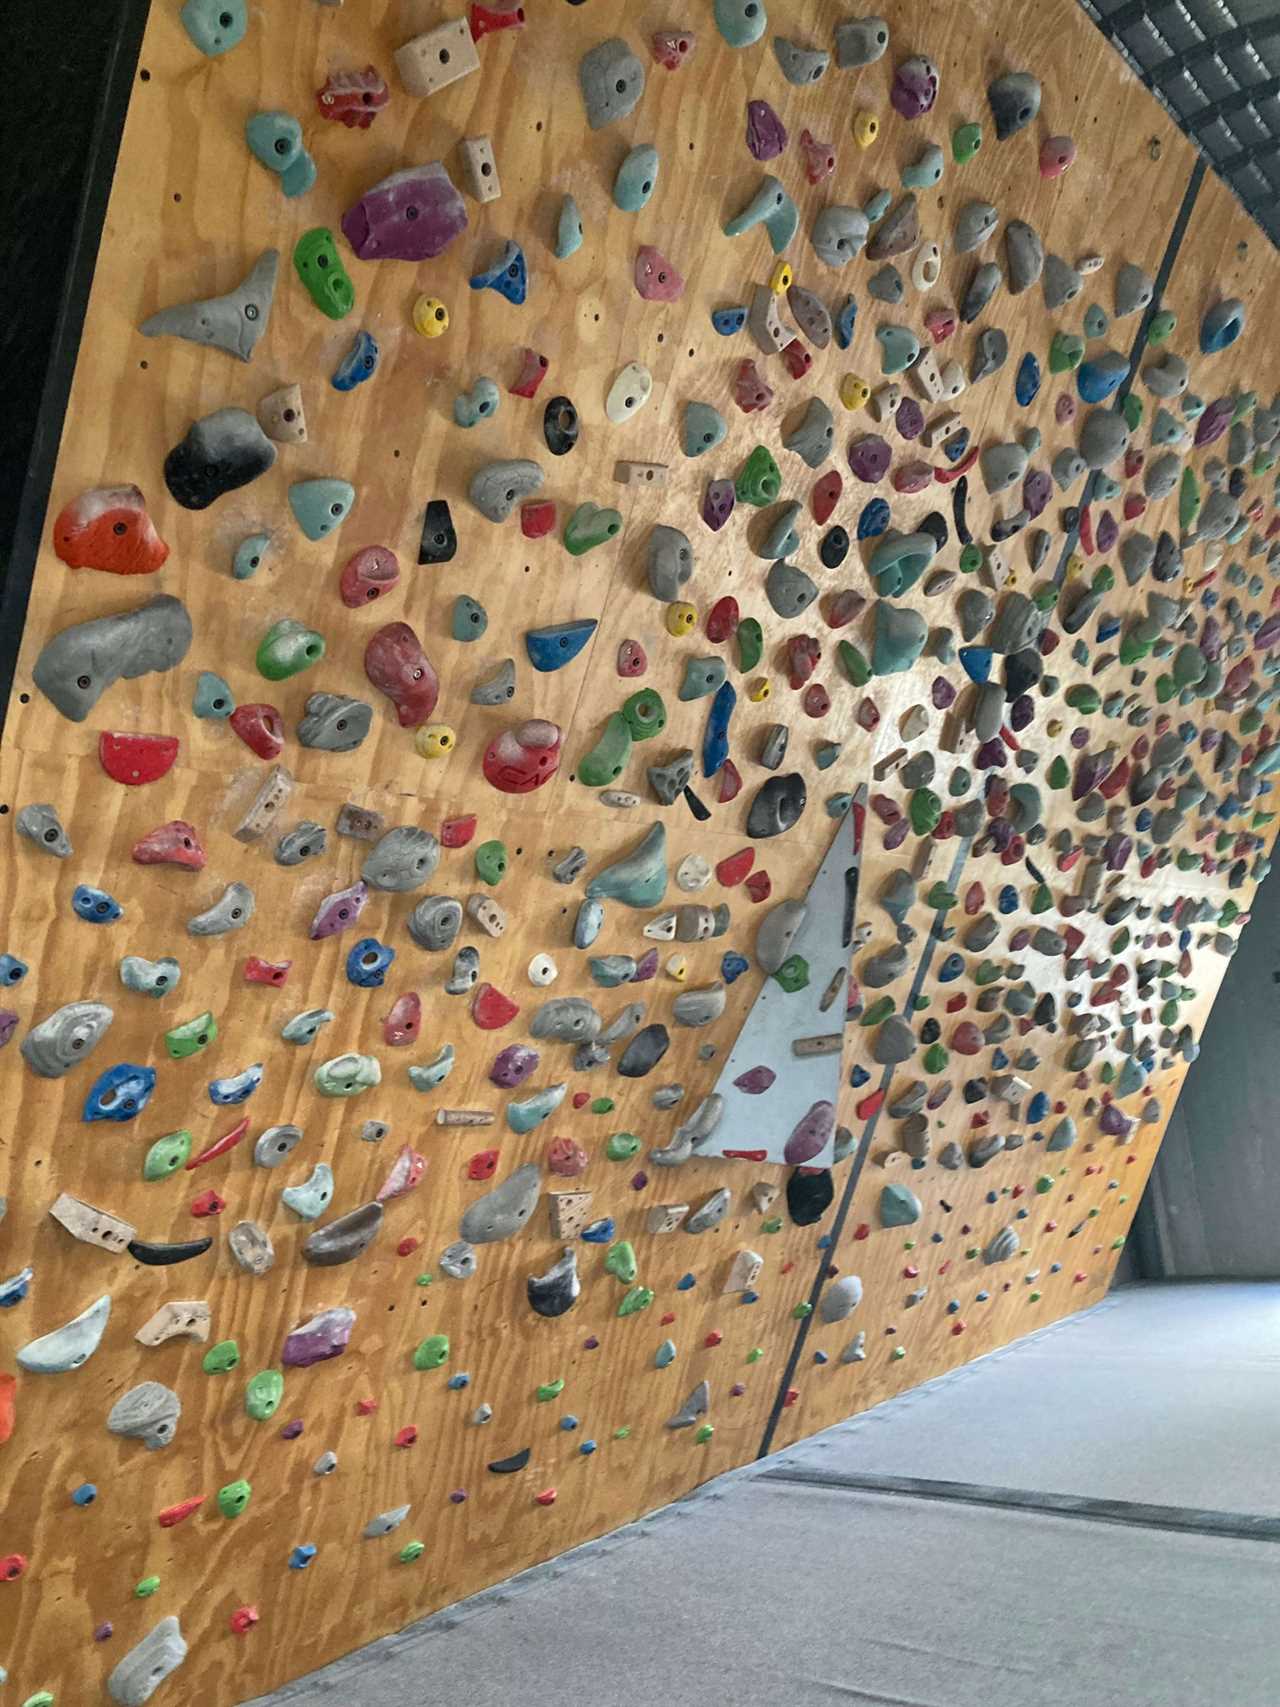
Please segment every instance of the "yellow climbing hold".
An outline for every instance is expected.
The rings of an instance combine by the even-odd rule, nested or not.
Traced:
[[[771,693],[771,685],[768,677],[760,677],[753,682],[748,691],[748,697],[752,702],[760,703],[768,699]]]
[[[775,294],[782,294],[790,289],[794,281],[793,270],[789,262],[780,259],[774,267],[770,280],[770,289]]]
[[[677,601],[668,605],[665,618],[665,625],[669,633],[675,637],[681,637],[692,631],[697,621],[697,612],[695,606],[685,601]]]
[[[414,735],[414,746],[418,754],[425,759],[434,759],[447,755],[456,746],[456,734],[452,727],[446,724],[433,723],[420,726]]]
[[[878,120],[874,114],[861,109],[854,116],[852,123],[852,133],[855,141],[860,148],[868,148],[877,140],[879,129]]]
[[[449,327],[449,312],[444,303],[438,299],[422,294],[415,302],[412,313],[412,319],[415,329],[425,338],[435,338],[441,336]]]
[[[867,381],[855,374],[847,374],[840,380],[839,395],[842,405],[851,412],[864,408],[868,402],[871,394],[871,388]]]

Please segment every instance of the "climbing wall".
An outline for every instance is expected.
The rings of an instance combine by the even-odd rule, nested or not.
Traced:
[[[246,17],[240,0],[153,7],[133,93],[0,754],[6,895],[0,1262],[0,1657],[18,1701],[241,1700],[1101,1295],[1267,856],[1272,764],[1275,357],[1256,334],[1277,267],[1263,240],[1075,9],[984,4],[852,22],[830,4],[719,0],[678,21],[653,4],[298,5]]]

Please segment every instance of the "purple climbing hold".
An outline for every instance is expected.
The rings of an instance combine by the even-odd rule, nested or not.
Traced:
[[[504,1048],[494,1060],[489,1076],[491,1082],[504,1088],[513,1089],[522,1084],[538,1066],[541,1057],[537,1050],[525,1045],[511,1044]]]
[[[1111,512],[1103,511],[1099,517],[1095,526],[1095,544],[1099,552],[1110,552],[1116,545],[1119,535],[1119,526]]]
[[[950,682],[941,676],[936,676],[933,681],[931,688],[931,697],[932,703],[936,709],[946,710],[954,703],[956,696],[956,691]]]
[[[392,259],[418,262],[439,255],[468,225],[464,201],[439,161],[394,172],[369,189],[342,217],[342,229],[357,256],[364,260]]]
[[[298,1418],[291,1421],[282,1427],[280,1431],[280,1437],[287,1440],[298,1438],[304,1432],[304,1424],[302,1419]]]
[[[911,120],[921,117],[933,108],[938,93],[939,77],[937,67],[924,56],[915,56],[903,62],[896,71],[890,90],[890,103],[903,119]]]
[[[734,509],[736,498],[734,482],[726,479],[714,479],[709,481],[705,491],[702,507],[702,519],[711,530],[716,531],[723,527]]]
[[[781,120],[770,104],[763,100],[752,100],[747,103],[746,145],[755,159],[762,162],[776,158],[785,150],[788,140],[788,134]]]
[[[19,1016],[14,1010],[0,1009],[0,1048],[10,1041],[13,1036],[19,1020]]]
[[[848,456],[849,465],[856,478],[868,484],[875,484],[886,474],[891,462],[891,451],[885,440],[878,435],[872,434],[863,437],[849,447]]]
[[[832,1102],[821,1100],[814,1103],[795,1126],[785,1146],[784,1159],[788,1164],[799,1165],[812,1161],[827,1145],[834,1135],[835,1111]]]
[[[308,1367],[318,1362],[339,1356],[346,1350],[355,1319],[355,1312],[348,1307],[332,1307],[318,1313],[290,1333],[285,1340],[282,1353],[282,1362],[285,1367]]]
[[[1037,469],[1029,469],[1024,479],[1022,494],[1022,503],[1028,514],[1029,519],[1034,520],[1044,511],[1052,494],[1052,480],[1048,471]]]
[[[924,429],[925,419],[923,411],[914,398],[904,397],[900,403],[895,415],[895,423],[898,433],[904,440],[913,441],[919,438]]]
[[[1118,1138],[1127,1138],[1133,1129],[1135,1122],[1124,1115],[1115,1103],[1106,1103],[1099,1116],[1099,1127],[1106,1135]]]
[[[1230,425],[1235,409],[1235,398],[1224,397],[1215,400],[1206,407],[1197,424],[1194,441],[1197,448],[1209,445],[1224,435]]]
[[[1016,734],[1030,725],[1034,717],[1034,702],[1029,694],[1024,693],[1018,695],[1010,704],[1007,716],[1007,722],[1011,732]]]
[[[1007,761],[1007,752],[1003,742],[999,737],[995,737],[980,746],[975,758],[975,764],[978,769],[1004,768]]]
[[[776,1073],[766,1065],[757,1065],[738,1076],[733,1082],[735,1087],[747,1095],[759,1095],[770,1089],[776,1078]]]

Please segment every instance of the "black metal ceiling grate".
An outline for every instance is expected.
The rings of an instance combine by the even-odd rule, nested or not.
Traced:
[[[1280,9],[1270,0],[1155,0],[1141,5],[1132,0],[1080,0],[1089,15],[1234,191],[1274,244],[1280,245]]]

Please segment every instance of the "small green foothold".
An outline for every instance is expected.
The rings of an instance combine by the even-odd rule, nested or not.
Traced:
[[[398,1555],[398,1562],[407,1564],[416,1561],[425,1552],[425,1544],[420,1540],[415,1539],[407,1543],[400,1551]]]
[[[160,1585],[160,1578],[156,1574],[142,1578],[135,1586],[134,1595],[138,1598],[148,1598],[156,1592]]]
[[[337,250],[332,232],[323,226],[304,233],[295,246],[293,256],[295,269],[317,308],[331,319],[342,319],[355,305],[355,291]]]
[[[213,672],[203,671],[198,677],[192,705],[193,712],[198,718],[218,720],[227,718],[235,708],[236,703],[229,686],[222,677]]]
[[[1034,1303],[1040,1301],[1042,1296],[1039,1291],[1032,1291],[1029,1295],[1029,1300]]]
[[[1043,1195],[1047,1193],[1053,1188],[1054,1182],[1053,1177],[1046,1175],[1042,1175],[1035,1181],[1035,1189],[1038,1194]]]
[[[640,1151],[641,1141],[636,1135],[626,1132],[612,1134],[606,1144],[606,1158],[612,1161],[624,1161],[632,1158]]]
[[[1073,371],[1081,364],[1085,351],[1085,341],[1080,335],[1057,331],[1052,339],[1049,355],[1049,371],[1054,374]]]
[[[914,791],[909,801],[908,812],[913,831],[918,835],[930,834],[938,825],[942,812],[942,804],[938,795],[928,788],[919,788]]]
[[[781,1231],[783,1223],[781,1217],[772,1217],[761,1223],[761,1233],[771,1234],[775,1234]]]
[[[663,699],[655,689],[647,688],[638,691],[628,697],[621,708],[620,714],[627,726],[633,742],[643,742],[662,732],[666,725],[667,715]]]
[[[1052,908],[1054,903],[1052,893],[1046,884],[1039,883],[1033,892],[1030,904],[1030,909],[1033,915],[1040,914]]]
[[[1109,565],[1103,564],[1097,570],[1091,580],[1091,590],[1100,593],[1105,593],[1114,589],[1115,583],[1115,576],[1114,571]]]
[[[49,1691],[41,1690],[31,1695],[22,1703],[20,1707],[55,1707],[55,1696]]]
[[[763,650],[763,630],[758,620],[751,616],[740,621],[736,633],[738,656],[738,667],[741,672],[745,673],[755,668],[759,663]]]
[[[752,1348],[747,1354],[745,1361],[750,1365],[760,1360],[764,1356],[763,1348],[757,1346]]]
[[[1128,392],[1121,402],[1121,412],[1131,432],[1136,432],[1140,426],[1143,418],[1144,408],[1143,400],[1135,392]]]
[[[735,480],[735,492],[738,501],[762,508],[777,502],[781,489],[781,476],[776,462],[768,448],[758,444],[750,454]]]
[[[1049,786],[1056,790],[1062,789],[1068,785],[1070,780],[1070,771],[1065,759],[1062,755],[1057,755],[1051,762],[1046,775],[1046,779]]]
[[[958,895],[941,880],[931,886],[925,897],[925,904],[934,911],[949,911],[958,904]]]
[[[269,1369],[256,1374],[247,1384],[245,1396],[245,1408],[248,1415],[255,1420],[262,1421],[268,1420],[275,1412],[283,1398],[284,1378],[280,1371]]]
[[[1184,531],[1189,530],[1197,517],[1201,506],[1201,496],[1199,484],[1193,468],[1188,466],[1183,469],[1180,486],[1178,512],[1180,528]]]
[[[190,1155],[192,1144],[192,1134],[184,1128],[156,1140],[151,1146],[144,1161],[143,1174],[144,1180],[153,1181],[166,1178],[185,1164]]]
[[[596,788],[605,786],[617,780],[624,770],[632,751],[633,739],[625,717],[618,711],[609,716],[602,734],[594,747],[578,763],[576,770],[577,780],[586,786]]]
[[[623,1425],[614,1431],[612,1438],[616,1440],[623,1440],[629,1438],[632,1431],[629,1425]]]
[[[880,1024],[894,1012],[895,1006],[893,998],[887,995],[881,997],[865,1010],[860,1021],[861,1026],[870,1027]]]
[[[621,1301],[617,1313],[619,1317],[628,1316],[648,1308],[654,1300],[655,1295],[651,1289],[642,1285],[637,1285],[630,1288]]]
[[[229,1372],[238,1366],[240,1358],[237,1342],[233,1339],[217,1343],[206,1352],[202,1360],[202,1368],[206,1374],[219,1374]]]
[[[592,1101],[589,1107],[591,1113],[598,1115],[606,1114],[614,1111],[616,1105],[614,1099],[607,1097],[598,1097]],[[636,1147],[639,1148],[639,1141],[636,1139]],[[629,1135],[617,1135],[621,1137],[631,1136]],[[635,1154],[634,1150],[628,1154]]]
[[[323,637],[296,619],[284,618],[275,623],[262,638],[257,649],[256,664],[259,673],[268,680],[277,681],[292,677],[324,657],[326,648]]]
[[[977,123],[970,121],[957,126],[952,135],[952,150],[953,160],[958,164],[965,164],[980,150],[982,138],[981,126]]]
[[[847,640],[840,640],[837,648],[840,664],[852,685],[859,688],[864,687],[870,681],[872,673],[870,665],[864,654],[856,644]]]
[[[1036,587],[1033,591],[1031,597],[1033,605],[1042,613],[1050,611],[1057,605],[1060,589],[1054,582],[1047,582]]]
[[[793,954],[787,958],[773,975],[775,980],[786,993],[796,993],[808,986],[810,979],[810,968],[807,960],[799,954]]]
[[[611,1246],[604,1259],[604,1269],[629,1286],[635,1281],[637,1272],[637,1263],[634,1249],[630,1241],[619,1241]]]
[[[572,556],[581,556],[618,534],[622,527],[622,517],[616,509],[599,507],[592,503],[586,502],[578,506],[567,519],[562,540],[566,549]]]
[[[954,798],[960,798],[968,793],[972,783],[971,773],[962,766],[956,766],[951,773],[948,786],[948,792]]]
[[[945,1047],[939,1042],[935,1042],[926,1050],[922,1060],[923,1071],[930,1074],[936,1074],[944,1070],[949,1060],[949,1054]]]
[[[982,567],[984,559],[981,547],[975,543],[971,542],[962,548],[959,559],[959,568],[961,573],[970,574],[978,572]]]
[[[1099,1077],[1101,1082],[1105,1084],[1109,1084],[1113,1082],[1116,1076],[1114,1066],[1109,1062],[1104,1062],[1099,1071]]]
[[[558,1378],[550,1382],[540,1385],[536,1390],[536,1399],[538,1403],[547,1402],[556,1397],[564,1390],[565,1384],[564,1378]]]
[[[475,851],[474,860],[476,875],[487,885],[496,886],[502,879],[506,872],[508,864],[507,850],[503,841],[494,839],[480,844]]]
[[[915,995],[911,1001],[911,1007],[913,1012],[924,1012],[931,1004],[932,998],[928,995],[921,993]]]
[[[211,1012],[205,1012],[189,1021],[172,1028],[164,1034],[166,1047],[172,1059],[183,1059],[197,1054],[215,1040],[218,1034],[217,1025]]]
[[[1161,310],[1152,319],[1148,327],[1147,340],[1150,345],[1159,345],[1167,340],[1177,325],[1177,316],[1171,310]]]
[[[1065,698],[1067,705],[1084,715],[1091,715],[1099,710],[1101,703],[1101,697],[1097,689],[1090,684],[1080,683],[1068,688]]]
[[[414,1351],[412,1361],[415,1369],[421,1371],[431,1370],[439,1367],[447,1361],[450,1353],[450,1342],[447,1336],[442,1334],[436,1334],[424,1338]]]
[[[488,622],[487,613],[482,605],[468,595],[459,595],[455,600],[452,613],[451,627],[452,637],[459,642],[467,643],[480,639],[486,631]]]
[[[218,1506],[224,1517],[231,1519],[238,1517],[245,1510],[251,1499],[251,1485],[247,1480],[239,1479],[226,1485],[219,1490],[217,1497]]]
[[[899,1346],[894,1348],[891,1354],[891,1360],[898,1361],[905,1358],[906,1352],[904,1347]]]
[[[714,1426],[708,1423],[703,1423],[695,1432],[694,1439],[696,1443],[705,1443],[713,1437],[714,1431]]]
[[[801,1320],[805,1319],[812,1314],[813,1305],[805,1300],[796,1304],[793,1308],[791,1314],[794,1319]]]
[[[993,961],[984,959],[979,966],[974,974],[974,980],[980,987],[999,980],[1002,975],[1001,968]]]

